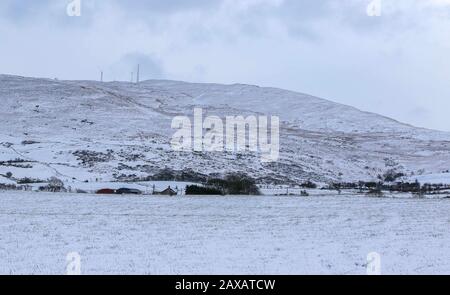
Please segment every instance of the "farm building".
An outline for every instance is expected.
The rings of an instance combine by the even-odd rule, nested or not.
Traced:
[[[154,192],[155,195],[165,195],[172,196],[177,195],[177,192],[174,190],[169,186],[168,188],[160,192]]]
[[[143,192],[137,189],[123,188],[121,188],[115,191],[116,194],[126,194],[141,195],[142,193]]]

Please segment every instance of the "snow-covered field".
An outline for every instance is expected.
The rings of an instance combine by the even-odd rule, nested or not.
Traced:
[[[366,274],[367,253],[377,251],[381,256],[381,272],[385,274],[450,274],[450,199],[383,199],[353,196],[299,198],[295,197],[142,197],[106,196],[12,192],[0,192],[0,274],[64,274],[66,270],[66,254],[76,251],[81,255],[81,270],[83,274]]]
[[[450,173],[446,172],[448,173],[442,173],[432,174],[422,175],[414,177],[412,177],[409,179],[412,183],[415,179],[421,183],[450,184]]]

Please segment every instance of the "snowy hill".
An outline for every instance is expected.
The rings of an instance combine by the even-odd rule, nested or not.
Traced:
[[[2,122],[0,126],[0,183],[7,183],[25,178],[44,179],[54,176],[74,185],[85,182],[143,179],[161,172],[164,168],[199,175],[221,174],[234,171],[246,172],[264,183],[276,181],[286,183],[310,180],[318,182],[372,180],[390,171],[402,173],[412,178],[420,174],[438,174],[450,169],[450,134],[413,127],[379,115],[360,111],[354,108],[307,95],[279,89],[242,85],[195,84],[171,81],[147,81],[137,84],[118,82],[105,83],[89,81],[61,81],[0,75],[0,114]],[[183,115],[192,116],[194,107],[202,107],[209,115],[230,116],[257,114],[278,115],[282,123],[280,134],[280,160],[273,163],[261,163],[258,156],[250,152],[240,153],[173,152],[169,143],[172,135],[171,122],[174,116]],[[8,171],[13,175],[6,178]]]

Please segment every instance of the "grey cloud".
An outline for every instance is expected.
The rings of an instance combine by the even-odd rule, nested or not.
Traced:
[[[174,12],[182,10],[191,9],[205,9],[217,6],[222,1],[212,0],[172,0],[168,1],[154,0],[138,0],[128,1],[118,0],[114,0],[115,4],[125,11],[130,12],[139,12],[143,14],[148,13],[154,13],[156,12],[161,13]]]

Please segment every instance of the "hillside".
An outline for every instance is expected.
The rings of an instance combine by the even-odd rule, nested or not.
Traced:
[[[192,171],[187,174],[196,177],[237,171],[246,172],[262,183],[292,183],[310,180],[317,182],[373,180],[389,171],[396,171],[413,178],[420,174],[438,174],[450,169],[450,134],[410,126],[385,117],[304,94],[278,89],[244,85],[193,84],[184,82],[152,80],[136,84],[120,82],[62,81],[0,75],[0,115],[2,122],[0,126],[0,183],[13,183],[26,177],[44,179],[54,176],[74,185],[85,182],[144,179],[161,173],[165,168],[177,171]],[[208,115],[229,116],[257,114],[278,115],[282,123],[280,134],[280,160],[273,163],[261,163],[258,156],[250,152],[238,153],[174,152],[169,143],[174,131],[170,128],[173,117],[180,115],[192,116],[194,107],[202,107]],[[6,177],[8,171],[13,177]]]

